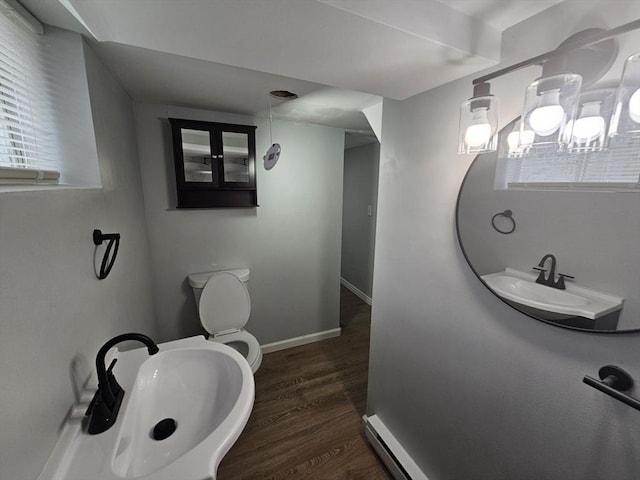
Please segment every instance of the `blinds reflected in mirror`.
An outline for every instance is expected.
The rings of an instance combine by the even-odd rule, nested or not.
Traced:
[[[608,150],[586,153],[557,152],[553,147],[532,147],[527,153],[518,155],[501,155],[497,160],[494,190],[528,189],[554,189],[571,190],[571,189],[636,191],[640,190],[640,138],[624,137],[620,136],[610,139]]]

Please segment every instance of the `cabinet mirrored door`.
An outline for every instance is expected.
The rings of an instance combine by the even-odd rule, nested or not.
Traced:
[[[255,126],[200,121],[170,118],[176,178],[177,208],[204,208],[253,207],[257,206],[256,174],[255,161],[256,154],[255,137]]]
[[[222,131],[222,138],[223,166],[224,183],[242,183],[246,184],[250,182],[249,147],[249,135],[246,133]]]
[[[184,182],[190,182],[209,183],[216,184],[218,179],[214,177],[214,161],[212,157],[211,137],[209,131],[183,128],[181,128],[181,137],[183,157]]]

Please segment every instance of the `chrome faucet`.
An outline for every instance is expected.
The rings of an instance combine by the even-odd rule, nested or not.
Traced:
[[[559,274],[557,282],[555,272],[556,264],[556,257],[551,254],[545,254],[540,261],[537,267],[532,268],[540,272],[536,281],[536,283],[562,290],[566,289],[565,282],[565,278],[574,279],[573,276],[565,274]],[[544,268],[545,262],[550,259],[551,261],[551,265],[547,276],[545,277],[547,270]]]
[[[117,359],[112,360],[109,369],[105,368],[105,358],[108,351],[118,343],[129,340],[139,341],[147,347],[149,355],[153,355],[159,352],[158,346],[148,336],[138,333],[127,333],[115,337],[106,342],[100,349],[96,357],[96,368],[98,380],[98,388],[85,414],[89,417],[88,434],[95,434],[102,433],[111,427],[115,423],[121,403],[125,393],[118,383],[112,371]]]

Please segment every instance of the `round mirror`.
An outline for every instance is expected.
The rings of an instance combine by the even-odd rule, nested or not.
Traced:
[[[500,152],[478,155],[468,170],[459,193],[456,219],[458,236],[464,255],[476,275],[499,298],[523,313],[539,320],[563,327],[584,331],[605,333],[640,332],[640,185],[638,179],[640,139],[621,139],[604,151],[580,154],[540,152],[535,154],[509,151],[507,138],[518,126],[517,118],[500,132]]]

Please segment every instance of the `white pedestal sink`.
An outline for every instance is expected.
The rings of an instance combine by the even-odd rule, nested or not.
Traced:
[[[83,426],[84,411],[95,390],[86,392],[82,399],[88,402],[77,406],[67,422],[57,445],[40,477],[41,480],[113,480],[118,479],[189,480],[215,479],[217,468],[221,460],[238,438],[250,415],[254,399],[254,380],[250,367],[242,356],[230,347],[198,336],[158,345],[160,349],[158,354],[149,356],[146,348],[115,353],[118,360],[112,372],[126,393],[115,425],[105,432],[95,435],[87,434]],[[167,417],[175,421],[175,432],[160,441],[153,438],[154,426]]]

